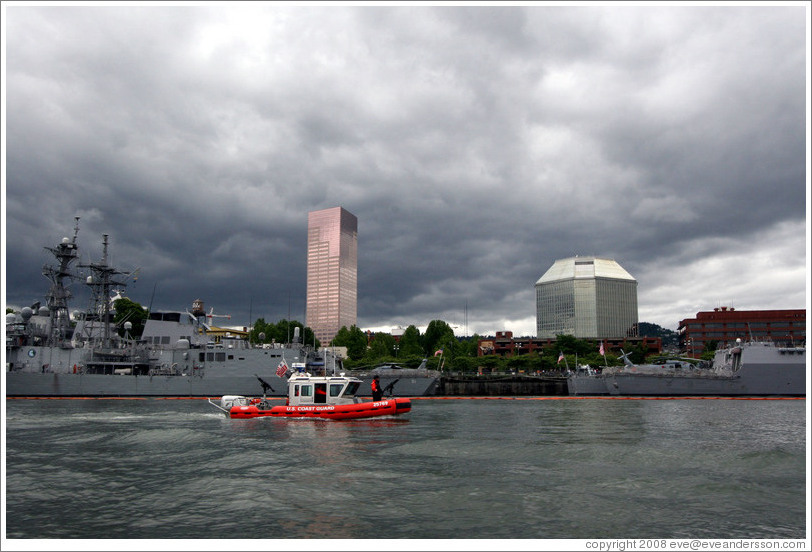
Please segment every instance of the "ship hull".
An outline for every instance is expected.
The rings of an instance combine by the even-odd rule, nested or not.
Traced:
[[[756,397],[780,396],[805,397],[807,377],[806,352],[804,348],[788,347],[778,347],[768,343],[752,342],[717,351],[712,368],[695,370],[657,369],[652,371],[636,366],[619,371],[605,371],[600,375],[573,375],[568,378],[569,395],[659,396],[749,396]]]
[[[608,395],[609,391],[606,384],[606,379],[599,375],[572,375],[567,378],[568,394],[575,396],[585,396]]]
[[[617,374],[607,377],[606,386],[610,395],[653,396],[806,396],[806,380],[804,367],[750,365],[741,374],[730,376],[697,376],[642,374]]]
[[[267,391],[267,396],[285,396],[287,391],[286,379],[260,371],[247,370],[241,373],[235,369],[223,369],[220,375],[216,369],[209,368],[202,370],[190,371],[190,375],[75,374],[69,371],[58,373],[5,372],[5,395],[10,397],[218,397],[228,393],[252,396],[261,390],[256,373],[273,388]],[[400,378],[393,387],[392,397],[431,396],[437,391],[438,377],[428,375],[420,378]],[[371,396],[370,379],[365,380],[358,392],[359,396]],[[392,383],[385,378],[381,378],[382,387]]]

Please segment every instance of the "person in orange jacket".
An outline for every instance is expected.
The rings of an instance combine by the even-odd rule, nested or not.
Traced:
[[[373,397],[373,401],[380,401],[382,397],[382,391],[378,375],[375,375],[372,381],[371,386],[372,393]]]

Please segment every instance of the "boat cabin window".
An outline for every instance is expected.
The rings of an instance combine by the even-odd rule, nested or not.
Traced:
[[[326,403],[327,393],[327,383],[315,383],[315,396],[314,403]]]
[[[312,385],[302,385],[301,388],[301,395],[304,397],[309,397],[313,396],[313,389]]]
[[[347,396],[354,396],[360,385],[360,382],[349,382],[347,385],[347,390],[346,390],[344,395]]]
[[[330,396],[332,397],[336,397],[340,396],[341,392],[341,391],[344,386],[343,384],[331,384],[330,387]]]
[[[163,321],[172,322],[180,322],[182,313],[178,312],[151,312],[149,315],[149,320]]]

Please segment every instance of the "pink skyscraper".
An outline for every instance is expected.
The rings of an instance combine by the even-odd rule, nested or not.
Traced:
[[[311,328],[322,345],[327,345],[343,326],[349,327],[356,324],[357,312],[357,217],[340,207],[308,212],[307,296],[306,303],[306,325]]]

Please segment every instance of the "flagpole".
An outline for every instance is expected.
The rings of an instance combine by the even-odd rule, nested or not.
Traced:
[[[558,362],[559,365],[562,359],[565,360],[565,366],[567,370],[568,373],[569,371],[568,362],[565,355],[564,355],[563,351],[560,351]]]

